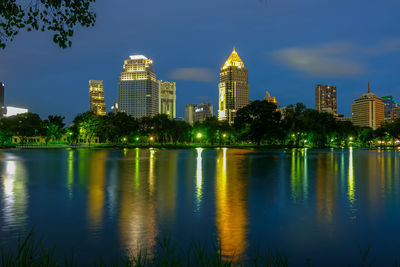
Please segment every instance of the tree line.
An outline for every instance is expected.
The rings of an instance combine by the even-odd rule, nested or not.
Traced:
[[[167,115],[163,114],[137,119],[122,112],[110,113],[105,116],[97,116],[91,112],[87,112],[77,115],[69,127],[65,127],[64,116],[52,115],[43,120],[37,114],[26,113],[0,119],[0,141],[1,145],[12,143],[12,137],[18,137],[21,143],[27,143],[30,137],[37,136],[42,137],[45,143],[59,143],[78,144],[85,140],[90,143],[95,136],[102,143],[108,143],[114,145],[141,144],[189,144],[218,145],[255,145],[295,147],[341,147],[352,146],[369,147],[373,145],[397,145],[397,141],[400,137],[400,120],[384,124],[376,130],[366,127],[359,127],[354,125],[349,121],[336,120],[332,114],[309,109],[302,103],[288,106],[281,110],[273,103],[258,100],[237,111],[234,124],[230,125],[226,122],[221,122],[215,117],[208,118],[202,122],[196,122],[192,125],[182,121],[169,119]]]

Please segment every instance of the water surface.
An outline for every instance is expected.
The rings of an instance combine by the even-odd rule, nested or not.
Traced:
[[[100,258],[109,259],[121,253],[136,252],[140,246],[154,252],[156,243],[160,238],[169,237],[181,246],[186,246],[193,240],[219,244],[224,255],[235,259],[246,258],[258,249],[277,249],[287,256],[290,263],[303,264],[309,257],[314,264],[352,264],[361,262],[360,254],[371,246],[371,255],[378,264],[392,264],[400,258],[400,191],[399,176],[400,152],[395,150],[358,150],[354,149],[330,150],[293,149],[281,150],[231,149],[198,149],[181,150],[145,149],[12,149],[0,151],[0,247],[14,247],[19,234],[34,228],[36,235],[43,237],[46,243],[64,253],[74,250],[75,256],[83,263],[90,263]]]

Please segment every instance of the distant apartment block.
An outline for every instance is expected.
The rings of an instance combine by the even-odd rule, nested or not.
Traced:
[[[106,115],[105,101],[104,100],[103,81],[101,80],[89,80],[89,105],[90,111],[94,112],[97,115],[103,116]]]
[[[375,130],[384,122],[384,104],[381,99],[374,94],[370,92],[369,83],[368,86],[368,93],[364,94],[358,99],[354,100],[354,104],[352,104],[352,114],[351,119],[354,125],[365,127],[369,127]]]
[[[321,112],[326,112],[334,114],[338,113],[337,112],[337,91],[336,86],[330,85],[320,85],[322,84],[315,86],[315,109]]]
[[[159,113],[168,115],[169,118],[172,119],[176,118],[176,82],[160,81],[158,81],[159,85]]]

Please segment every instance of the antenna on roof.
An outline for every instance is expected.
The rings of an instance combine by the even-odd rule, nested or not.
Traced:
[[[368,79],[368,93],[370,93],[370,84]]]

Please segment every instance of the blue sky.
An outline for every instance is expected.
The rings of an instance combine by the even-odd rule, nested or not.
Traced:
[[[88,80],[93,79],[104,80],[106,105],[108,109],[117,97],[117,84],[124,60],[133,54],[142,54],[154,60],[154,67],[158,79],[177,81],[177,116],[184,116],[184,106],[188,103],[212,102],[217,111],[218,83],[219,69],[235,47],[249,71],[250,99],[263,99],[266,90],[276,97],[281,106],[302,102],[309,107],[314,107],[314,88],[316,84],[335,84],[338,89],[338,112],[350,115],[352,101],[366,91],[370,79],[372,92],[380,96],[388,94],[400,100],[400,25],[398,17],[400,2],[396,0],[381,1],[339,0],[205,0],[201,1],[185,0],[118,0],[110,1],[98,0],[95,6],[97,21],[94,28],[78,28],[75,32],[72,48],[63,50],[53,44],[50,33],[33,33],[23,32],[4,50],[0,50],[0,81],[6,82],[6,105],[26,107],[44,117],[50,114],[65,115],[69,123],[77,113],[88,111]]]

